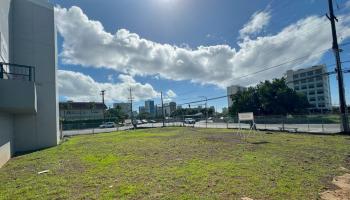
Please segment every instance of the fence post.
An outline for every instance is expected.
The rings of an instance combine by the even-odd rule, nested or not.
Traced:
[[[285,117],[284,115],[282,118],[282,131],[285,131],[285,125],[284,122],[285,124],[284,118],[285,120],[284,116]]]
[[[322,131],[324,134],[324,118],[322,116]]]
[[[306,116],[307,120],[308,128],[308,132],[310,132],[310,127],[309,118],[307,117]]]

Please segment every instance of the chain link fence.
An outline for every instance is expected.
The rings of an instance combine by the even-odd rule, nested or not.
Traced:
[[[255,116],[254,121],[257,129],[259,130],[280,131],[302,133],[323,133],[327,134],[332,133],[337,133],[341,132],[341,119],[340,115],[331,114],[323,115],[299,115],[277,116]],[[202,117],[197,119],[194,124],[186,124],[183,117],[174,117],[172,118],[168,118],[163,121],[162,119],[154,120],[136,120],[134,121],[136,128],[148,128],[171,127],[183,127],[206,128],[215,128],[238,129],[248,129],[252,126],[252,122],[239,122],[237,117],[223,117],[219,118],[213,117],[206,119]],[[111,132],[134,129],[135,127],[130,123],[115,123],[113,127],[101,127],[104,121],[84,121],[86,122],[77,121],[65,122],[61,121],[60,125],[60,129],[62,136],[66,136],[84,134],[92,134],[106,132]]]

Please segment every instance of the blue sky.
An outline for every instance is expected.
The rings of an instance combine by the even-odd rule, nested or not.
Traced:
[[[100,83],[98,88],[104,87],[104,83],[109,83],[108,88],[113,87],[109,92],[118,94],[110,96],[108,103],[126,100],[125,87],[120,94],[117,88],[125,85],[112,86],[121,82],[136,84],[140,87],[137,99],[136,106],[143,104],[143,99],[152,98],[159,104],[159,92],[163,91],[166,96],[169,89],[177,95],[168,95],[168,99],[181,103],[200,99],[200,96],[214,97],[226,94],[225,86],[230,84],[253,85],[259,81],[281,76],[282,71],[291,68],[306,66],[319,63],[333,64],[334,60],[331,51],[321,55],[316,58],[312,56],[313,50],[293,54],[289,53],[313,47],[318,43],[322,46],[331,45],[331,38],[318,36],[324,29],[316,30],[319,26],[318,19],[325,26],[321,19],[328,10],[327,1],[323,0],[296,1],[258,0],[241,1],[223,0],[107,0],[100,1],[91,0],[50,0],[62,10],[58,18],[60,21],[58,31],[59,69],[68,72],[75,72],[92,84]],[[98,21],[103,28],[103,32],[113,35],[119,30],[124,29],[132,34],[136,34],[142,39],[162,45],[166,44],[189,50],[193,57],[183,56],[189,59],[188,64],[181,73],[171,65],[164,70],[160,64],[159,75],[154,63],[166,63],[166,61],[151,60],[145,71],[150,71],[142,75],[142,66],[137,66],[139,62],[129,62],[124,66],[119,59],[114,63],[113,53],[119,50],[121,46],[111,45],[102,52],[97,48],[102,44],[97,44],[94,34],[79,44],[75,44],[72,40],[78,40],[83,37],[73,38],[74,29],[78,32],[81,27],[79,23],[88,23],[83,20],[75,22],[73,30],[67,30],[70,26],[66,26],[79,11],[68,10],[75,5],[89,21]],[[274,44],[271,55],[267,54],[254,54],[250,59],[258,56],[260,60],[254,62],[244,60],[244,64],[237,64],[236,71],[228,73],[238,73],[231,79],[224,73],[211,77],[212,69],[203,69],[203,81],[200,77],[200,68],[191,65],[197,62],[190,59],[202,59],[196,50],[200,46],[211,47],[221,45],[228,45],[230,49],[225,48],[218,50],[228,54],[227,58],[210,57],[213,53],[206,51],[203,59],[211,59],[218,61],[205,66],[213,68],[218,64],[222,64],[222,68],[218,67],[217,72],[222,72],[232,52],[245,55],[255,51],[263,53],[267,50],[259,44],[269,38],[279,34],[279,38],[283,38],[281,32],[284,28],[313,15],[316,20],[306,23],[295,37],[306,37],[301,41],[275,39],[282,44]],[[310,58],[303,63],[295,63],[278,71],[271,71],[241,80],[236,78],[287,60],[303,56],[305,52]],[[243,39],[242,30],[258,13],[267,13],[267,24],[259,29],[246,33],[251,41],[243,44],[250,47],[242,47]],[[342,43],[350,40],[347,19],[349,11],[345,0],[338,0],[339,9],[335,6],[337,15],[344,16],[344,23],[340,31],[344,32]],[[72,99],[77,100],[97,100],[96,97],[88,97],[93,93],[91,89],[84,95],[84,89],[74,88],[71,80],[69,87],[73,90],[80,90],[82,98],[75,98],[72,91],[66,91],[60,96],[60,100]],[[330,76],[331,83],[332,103],[338,104],[337,87],[335,83],[335,76]],[[219,109],[227,106],[227,99],[208,102]],[[342,60],[350,60],[350,50],[348,45],[343,47]],[[349,103],[350,83],[349,74],[345,74],[347,100]],[[148,96],[141,91],[148,91],[154,95]],[[89,43],[87,48],[80,48],[84,43]],[[186,59],[179,59],[181,63],[187,64]],[[248,71],[247,63],[254,65]],[[130,67],[130,71],[125,72],[123,68]],[[315,34],[315,42],[309,34]],[[96,48],[93,52],[82,52]],[[344,64],[343,68],[349,68],[349,64]],[[270,59],[281,57],[275,61]],[[141,50],[135,53],[143,54]],[[128,75],[122,78],[118,75]],[[133,59],[139,60],[136,55]],[[295,45],[295,50],[290,48]],[[109,50],[114,47],[119,49]],[[335,66],[330,66],[329,71]],[[66,48],[62,47],[66,42]]]

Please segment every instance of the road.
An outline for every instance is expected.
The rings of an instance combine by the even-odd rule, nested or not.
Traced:
[[[285,130],[294,131],[295,127],[297,130],[297,132],[324,133],[335,133],[340,132],[340,124],[285,124],[284,127]],[[124,127],[112,128],[97,128],[89,129],[75,130],[63,131],[63,136],[68,136],[88,134],[104,133],[132,129],[132,126],[122,126]],[[206,124],[205,121],[200,121],[193,125],[186,124],[185,126],[200,128],[236,128],[249,129],[249,124],[228,123],[218,123],[210,121]],[[282,124],[257,124],[256,127],[261,130],[279,130],[283,128]],[[162,127],[163,123],[150,123],[146,124],[138,125],[138,127],[143,128]],[[181,122],[173,122],[169,123],[166,123],[166,126],[181,126],[185,125]]]

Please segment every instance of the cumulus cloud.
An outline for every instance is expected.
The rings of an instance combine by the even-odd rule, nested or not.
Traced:
[[[255,34],[259,33],[269,24],[271,17],[270,12],[268,11],[260,11],[262,12],[257,12],[252,15],[248,23],[245,24],[243,28],[239,31],[240,35],[241,38],[245,38],[249,36],[251,34]]]
[[[132,94],[136,101],[144,99],[150,99],[159,97],[160,94],[149,84],[142,84],[135,81],[133,77],[126,75],[120,74],[118,78],[120,82],[115,84],[109,83],[103,83],[97,82],[91,77],[83,74],[79,72],[68,71],[64,70],[58,70],[58,85],[60,96],[61,96],[68,100],[79,101],[101,101],[100,92],[102,90],[106,90],[105,98],[107,102],[123,101],[127,101],[129,97],[129,89],[132,88]]]
[[[238,41],[236,49],[227,45],[201,46],[194,49],[186,48],[168,44],[163,44],[148,40],[125,29],[120,29],[113,33],[106,32],[100,22],[89,19],[80,8],[74,6],[68,9],[56,7],[55,11],[57,28],[60,34],[64,38],[62,51],[60,55],[64,63],[89,67],[112,69],[132,76],[136,75],[145,76],[158,76],[165,79],[176,80],[189,80],[196,83],[205,84],[212,84],[223,87],[233,84],[250,85],[266,79],[279,77],[288,69],[300,67],[300,64],[306,65],[318,63],[323,54],[314,54],[331,46],[331,35],[329,21],[324,17],[310,16],[289,25],[274,35],[246,39]],[[267,25],[269,13],[256,13],[243,29],[242,33],[249,34],[260,30]],[[267,68],[274,65],[282,63],[297,57],[305,57],[302,62],[273,69],[260,74],[244,78],[239,78],[243,75]],[[342,40],[350,37],[349,17],[345,16],[339,16],[338,30]],[[261,21],[260,24],[252,21]]]

